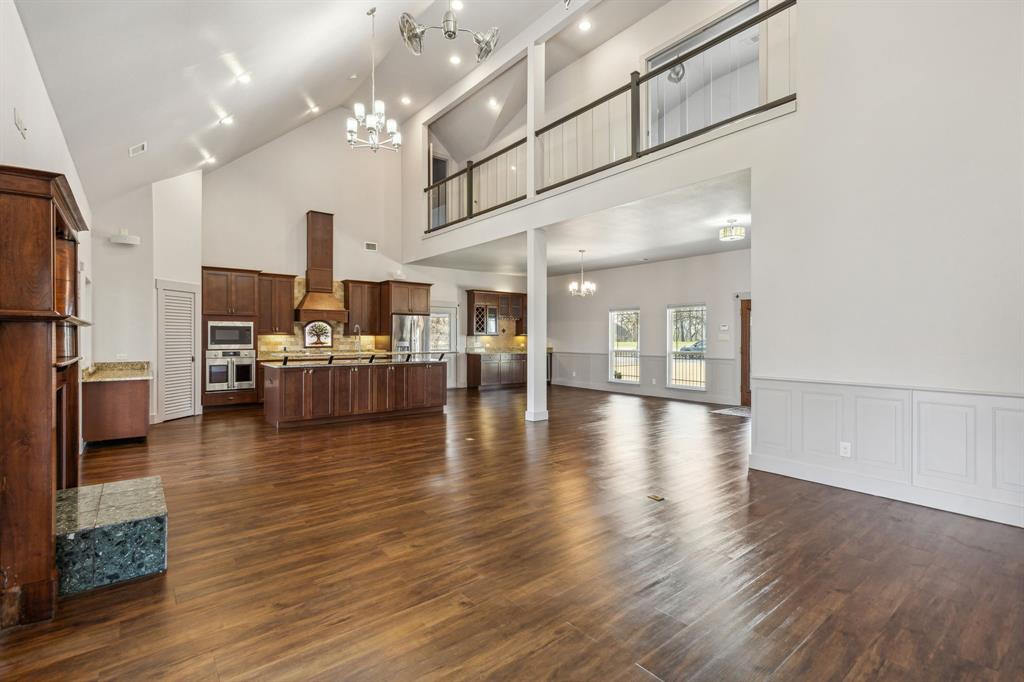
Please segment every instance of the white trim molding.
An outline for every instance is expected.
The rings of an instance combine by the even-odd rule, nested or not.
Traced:
[[[758,378],[752,380],[753,423],[750,468],[775,473],[1003,523],[1024,527],[1024,398],[928,390]]]

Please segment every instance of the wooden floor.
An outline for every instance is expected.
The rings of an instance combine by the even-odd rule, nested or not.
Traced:
[[[146,443],[92,450],[84,460],[84,484],[157,474],[164,479],[169,514],[170,571],[163,576],[63,600],[56,620],[0,634],[0,679],[363,680],[477,679],[654,680],[1024,679],[1024,530],[763,473],[747,471],[748,419],[712,414],[702,405],[553,387],[549,423],[523,424],[523,391],[452,392],[447,415],[274,432],[253,409],[156,425]]]

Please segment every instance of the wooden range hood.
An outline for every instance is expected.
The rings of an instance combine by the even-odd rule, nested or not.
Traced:
[[[333,294],[333,214],[307,210],[307,249],[306,292],[295,310],[295,320],[303,323],[320,320],[344,323],[348,321],[348,312]]]

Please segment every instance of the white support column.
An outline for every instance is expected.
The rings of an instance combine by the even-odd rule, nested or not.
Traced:
[[[539,164],[544,160],[537,155],[537,143],[534,131],[543,125],[545,108],[545,43],[529,45],[527,56],[527,103],[526,108],[527,114],[526,133],[527,141],[526,145],[527,163],[527,197],[535,196],[540,172]]]
[[[547,274],[546,233],[542,227],[527,230],[527,317],[528,329],[527,350],[528,354],[527,371],[527,409],[524,416],[527,421],[543,421],[548,419],[547,396]]]

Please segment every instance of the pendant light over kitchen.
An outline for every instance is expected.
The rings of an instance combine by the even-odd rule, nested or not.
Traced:
[[[398,129],[397,121],[393,118],[385,119],[385,103],[381,100],[377,100],[375,94],[375,16],[376,8],[371,8],[367,13],[371,20],[371,100],[372,112],[366,113],[366,107],[359,101],[354,106],[354,117],[349,117],[346,123],[348,144],[353,148],[367,148],[374,152],[382,149],[398,151],[402,143],[402,136]],[[361,128],[365,134],[365,138],[359,138]]]
[[[596,283],[584,279],[583,256],[586,250],[580,249],[580,277],[578,281],[572,281],[569,286],[569,293],[573,296],[580,296],[584,297],[596,294]]]

